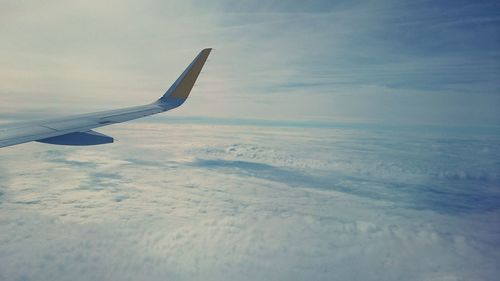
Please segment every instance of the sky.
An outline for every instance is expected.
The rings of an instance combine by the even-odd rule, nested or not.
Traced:
[[[491,281],[500,277],[500,99],[500,4],[495,1],[289,1],[152,1],[54,1],[0,1],[0,123],[97,111],[149,103],[159,98],[202,48],[214,48],[187,102],[173,111],[133,121],[99,128],[98,132],[114,137],[114,144],[85,147],[54,146],[35,142],[0,149],[0,281],[47,280],[340,280]]]
[[[190,107],[173,114],[185,116],[277,120],[377,123],[460,125],[467,126],[497,126],[500,117],[497,109],[500,105],[498,77],[500,73],[499,3],[494,1],[213,1],[82,1],[1,1],[0,33],[3,44],[0,56],[1,111],[3,115],[29,110],[32,115],[18,118],[33,118],[60,113],[84,112],[149,102],[162,94],[202,48],[209,47],[215,48],[190,100]]]

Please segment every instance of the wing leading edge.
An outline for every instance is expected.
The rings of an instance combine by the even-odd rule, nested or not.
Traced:
[[[113,143],[113,138],[93,131],[91,130],[95,128],[128,121],[167,111],[182,105],[188,97],[212,49],[208,48],[202,50],[160,99],[150,104],[113,110],[39,121],[30,123],[15,124],[11,124],[0,126],[0,148],[13,145],[34,141],[52,144],[65,145],[93,145],[109,143]]]

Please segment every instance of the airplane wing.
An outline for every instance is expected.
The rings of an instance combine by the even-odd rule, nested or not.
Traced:
[[[139,118],[167,111],[180,106],[187,98],[212,49],[208,48],[202,50],[162,97],[156,101],[150,104],[114,110],[85,114],[54,119],[42,120],[34,122],[3,125],[0,126],[0,148],[33,141],[52,144],[63,145],[95,145],[109,143],[113,143],[113,138],[94,131],[92,129]]]

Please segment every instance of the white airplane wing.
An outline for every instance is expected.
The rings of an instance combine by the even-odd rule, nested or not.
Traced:
[[[201,51],[187,68],[161,98],[153,103],[145,105],[113,110],[39,121],[27,123],[9,124],[0,126],[0,148],[13,145],[34,141],[45,143],[61,145],[95,145],[109,143],[113,143],[113,138],[91,130],[95,128],[123,122],[167,111],[177,107],[184,103],[187,98],[211,51],[210,47]]]

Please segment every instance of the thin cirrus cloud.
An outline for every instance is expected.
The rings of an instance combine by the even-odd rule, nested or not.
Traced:
[[[426,1],[406,2],[388,1],[255,1],[191,1],[173,2],[153,1],[101,2],[91,1],[60,4],[54,1],[32,3],[8,1],[3,3],[0,32],[5,43],[0,53],[3,112],[15,112],[20,107],[34,107],[39,113],[68,105],[67,111],[85,111],[146,102],[159,96],[179,74],[200,48],[207,47],[216,48],[199,82],[188,107],[172,114],[183,116],[200,116],[226,118],[256,118],[286,120],[334,120],[365,122],[391,122],[437,124],[497,125],[500,88],[496,78],[500,72],[497,29],[499,5],[493,1],[466,2],[446,1],[437,3]],[[25,105],[26,99],[35,101],[37,105]]]

